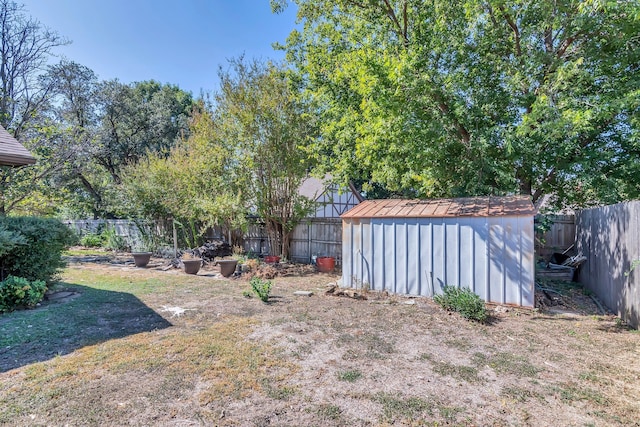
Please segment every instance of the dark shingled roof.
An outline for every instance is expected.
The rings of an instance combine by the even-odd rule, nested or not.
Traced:
[[[525,196],[510,196],[506,197],[478,197],[447,199],[417,200],[392,199],[376,200],[366,200],[340,216],[344,219],[357,218],[432,218],[455,217],[483,217],[508,216],[535,215],[535,209],[529,197]]]
[[[0,165],[5,166],[19,166],[35,164],[36,160],[27,149],[12,136],[0,125]]]

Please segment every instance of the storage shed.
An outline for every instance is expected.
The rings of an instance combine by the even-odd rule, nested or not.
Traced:
[[[528,197],[513,196],[428,200],[400,200],[396,199],[364,201],[341,216],[343,223],[343,286],[358,288],[364,286],[374,290],[401,294],[432,297],[441,293],[444,286],[468,287],[487,302],[534,307],[534,207]]]

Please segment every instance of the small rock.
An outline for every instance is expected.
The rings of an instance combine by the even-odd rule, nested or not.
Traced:
[[[496,306],[494,310],[497,313],[505,313],[509,312],[509,308],[505,306]]]
[[[415,300],[411,299],[411,300],[404,301],[403,304],[408,305],[414,305],[416,304]]]
[[[295,291],[294,294],[296,296],[304,296],[311,297],[313,294],[313,292],[309,291]]]

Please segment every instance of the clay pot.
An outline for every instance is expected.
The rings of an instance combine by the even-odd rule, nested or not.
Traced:
[[[273,256],[269,255],[264,257],[264,262],[267,263],[279,263],[280,261],[280,257],[278,256]]]
[[[229,277],[235,272],[238,260],[220,260],[216,262],[220,267],[220,271],[222,276],[225,277]]]
[[[149,262],[152,255],[152,253],[150,252],[136,252],[132,253],[136,267],[146,267]]]
[[[183,259],[182,262],[184,266],[184,269],[185,273],[190,274],[197,274],[202,264],[202,260],[200,259]]]
[[[316,260],[316,264],[318,271],[325,273],[331,273],[334,271],[335,267],[335,258],[333,257],[318,257]]]

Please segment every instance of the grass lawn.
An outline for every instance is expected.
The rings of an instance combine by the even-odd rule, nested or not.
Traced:
[[[0,425],[215,425],[250,426],[507,425],[640,426],[640,334],[625,328],[612,316],[600,316],[577,304],[572,308],[569,286],[564,311],[509,310],[496,312],[488,325],[469,322],[441,309],[430,300],[372,295],[367,301],[324,295],[325,285],[337,277],[322,274],[276,278],[269,304],[242,295],[250,286],[245,279],[220,279],[206,270],[193,277],[176,270],[138,269],[125,264],[84,263],[68,267],[54,290],[66,298],[46,301],[37,309],[0,315]],[[295,290],[315,291],[312,297],[293,296]]]

